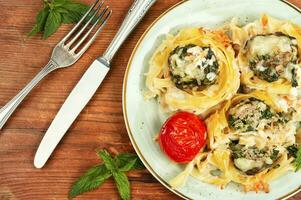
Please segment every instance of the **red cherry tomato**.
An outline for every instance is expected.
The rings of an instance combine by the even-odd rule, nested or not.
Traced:
[[[173,160],[178,163],[186,163],[192,161],[199,152],[206,142],[206,126],[202,119],[196,115],[191,113],[185,112],[179,112],[174,115],[167,120],[160,131],[159,140],[160,145],[164,152]]]

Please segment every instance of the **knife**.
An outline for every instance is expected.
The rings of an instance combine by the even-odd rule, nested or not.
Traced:
[[[34,166],[38,169],[43,167],[54,150],[69,128],[92,97],[106,76],[110,69],[110,63],[117,51],[134,28],[141,20],[146,13],[157,0],[135,0],[120,28],[108,48],[102,56],[95,60],[82,77],[70,94],[57,114],[43,138],[39,146],[34,159]]]

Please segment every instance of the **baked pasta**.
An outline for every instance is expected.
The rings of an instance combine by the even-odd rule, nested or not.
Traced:
[[[277,94],[298,96],[298,92],[301,87],[301,69],[300,65],[301,45],[301,28],[287,20],[279,20],[263,14],[260,19],[254,22],[241,27],[237,24],[237,19],[233,19],[229,27],[231,38],[239,53],[237,60],[241,73],[241,82],[250,89],[264,90],[273,93]]]
[[[295,135],[301,120],[299,103],[293,105],[289,100],[287,103],[289,108],[285,110],[275,102],[280,100],[275,96],[270,96],[267,92],[256,91],[248,94],[237,94],[232,99],[225,102],[223,106],[213,114],[206,120],[208,137],[207,147],[187,166],[185,171],[170,182],[173,187],[177,187],[184,183],[188,175],[190,175],[204,182],[217,185],[223,188],[231,181],[242,185],[245,191],[262,191],[269,192],[269,187],[268,183],[290,170],[295,170],[292,162],[295,159],[290,150],[295,147],[296,143]]]
[[[154,53],[149,63],[149,70],[146,79],[146,85],[148,89],[145,95],[147,99],[157,97],[160,103],[166,111],[171,111],[184,110],[200,114],[223,101],[230,98],[236,93],[240,83],[240,77],[238,68],[235,61],[234,54],[229,38],[221,31],[210,31],[199,28],[187,28],[179,31],[178,35],[168,35],[163,42]]]

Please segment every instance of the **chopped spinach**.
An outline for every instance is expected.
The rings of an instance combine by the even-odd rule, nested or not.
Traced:
[[[275,115],[270,111],[272,110],[268,107],[267,109],[261,112],[261,115],[262,113],[261,119],[269,119],[273,117]]]
[[[234,117],[231,115],[229,115],[228,121],[231,128],[234,128],[235,121],[236,121]]]
[[[290,107],[287,113],[281,112],[276,112],[268,105],[264,102],[255,98],[249,98],[230,108],[228,112],[228,119],[229,127],[242,133],[247,132],[254,131],[258,130],[258,127],[263,125],[266,130],[273,126],[279,126],[288,122],[292,119],[292,117],[296,111]]]
[[[292,82],[292,87],[297,87],[299,85],[298,82],[297,77],[296,68],[293,68],[291,72],[292,73],[292,77],[291,84]]]
[[[262,168],[256,167],[252,169],[245,172],[246,174],[250,176],[253,175],[254,175],[262,171]]]
[[[240,170],[244,169],[243,168],[241,169],[239,164],[236,163],[236,160],[241,158],[255,162],[255,161],[261,163],[260,167],[254,167],[243,172],[248,175],[254,175],[259,172],[272,166],[271,162],[266,158],[270,158],[274,163],[279,157],[279,152],[276,148],[272,149],[267,147],[260,149],[258,147],[254,146],[248,147],[244,145],[237,144],[237,141],[229,143],[229,148],[231,151],[231,156],[234,162],[235,167]]]
[[[231,128],[238,130],[242,132],[246,132],[258,130],[257,129],[261,119],[268,119],[273,118],[274,114],[269,106],[262,101],[254,98],[250,98],[248,99],[243,101],[231,108],[230,107],[228,121]],[[244,107],[244,110],[239,108]],[[237,110],[240,110],[238,114]]]
[[[285,69],[289,67],[289,64],[297,64],[299,57],[298,49],[298,45],[293,41],[297,39],[291,36],[281,33],[282,34],[275,33],[273,34],[257,35],[253,37],[247,41],[246,50],[246,55],[248,59],[249,66],[250,68],[258,78],[264,80],[268,82],[274,82],[282,78],[287,78],[285,74]],[[260,40],[260,43],[265,42],[265,39],[269,40],[272,39],[278,41],[273,44],[268,43],[265,45],[273,45],[269,47],[272,51],[263,53],[255,51],[251,51],[251,47],[254,41],[256,43],[253,45],[258,45]],[[298,87],[298,82],[296,76],[295,70],[293,68],[292,73],[292,77],[290,80],[293,87]],[[279,47],[282,45],[288,45],[291,47],[284,51]]]
[[[244,157],[244,154],[242,150],[245,146],[244,145],[236,144],[235,142],[231,141],[231,143],[229,145],[231,152],[232,150],[232,155],[233,159],[235,159]]]
[[[170,54],[168,61],[170,74],[171,74],[171,78],[177,88],[182,89],[196,90],[200,90],[210,85],[213,85],[217,80],[217,76],[219,72],[219,64],[216,56],[213,51],[210,47],[201,47],[194,44],[189,44],[185,45],[177,46]],[[188,51],[192,48],[199,48],[202,52],[206,51],[206,55],[204,55],[204,61],[200,62],[196,62],[196,59],[200,59],[197,54],[193,54]],[[185,69],[187,65],[193,64],[197,65],[193,72],[187,73]]]
[[[298,145],[295,144],[287,147],[288,154],[291,158],[292,157],[296,158],[297,156],[298,149]]]
[[[279,150],[273,149],[272,153],[273,154],[269,157],[274,161],[278,158]]]
[[[254,131],[255,131],[255,128],[249,125],[246,130],[247,132]]]
[[[197,46],[193,44],[187,44],[189,45],[182,46],[178,46],[169,54],[171,55],[178,54],[181,59],[183,59],[187,56],[189,55],[187,51],[188,49]]]
[[[279,168],[280,166],[280,164],[277,164],[273,166],[273,169]]]
[[[264,66],[263,64],[264,70],[259,70],[257,69],[257,65],[256,61],[251,61],[249,62],[251,70],[255,73],[255,75],[261,79],[266,80],[268,82],[273,82],[277,81],[280,77],[280,76],[277,72],[275,68],[270,66]]]

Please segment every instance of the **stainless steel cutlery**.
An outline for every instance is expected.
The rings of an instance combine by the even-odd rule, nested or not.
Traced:
[[[34,77],[30,83],[29,83],[12,99],[2,108],[0,110],[0,130],[2,128],[11,115],[15,110],[18,106],[34,87],[46,76],[53,71],[57,69],[68,67],[74,64],[83,54],[90,46],[96,38],[101,31],[110,16],[112,11],[108,7],[104,7],[104,2],[100,2],[97,0],[82,18],[76,25],[55,47],[52,53],[50,60],[46,66]]]
[[[88,69],[73,90],[63,105],[47,131],[35,155],[34,164],[37,168],[43,167],[46,162],[64,135],[76,118],[92,97],[109,71],[111,61],[117,51],[133,29],[140,21],[149,9],[157,0],[135,0],[119,30],[108,48],[103,55],[93,62],[93,63]]]

